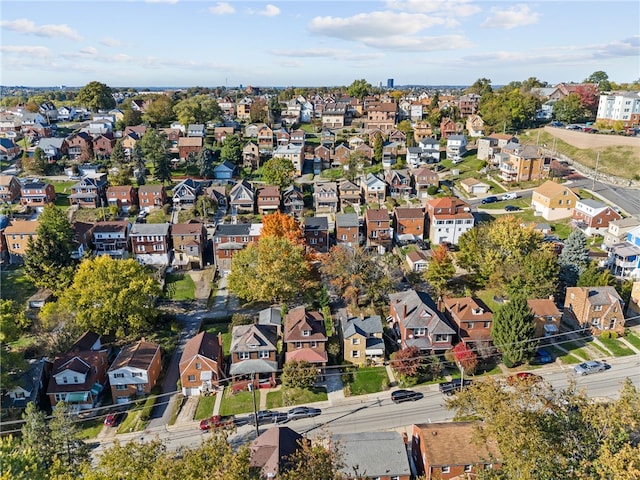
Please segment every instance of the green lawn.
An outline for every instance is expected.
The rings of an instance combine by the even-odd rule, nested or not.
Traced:
[[[231,387],[226,387],[223,398],[221,402],[219,414],[223,416],[248,413],[253,411],[253,396],[252,392],[244,391],[236,393],[235,395],[231,393]],[[256,392],[256,402],[259,402],[259,392]]]
[[[93,419],[85,420],[78,422],[79,429],[77,437],[82,440],[95,438],[101,431],[104,425],[104,419],[101,417]]]
[[[299,389],[291,389],[288,394],[284,387],[279,390],[267,392],[267,408],[270,409],[296,405],[307,404],[327,400],[327,391],[323,388]],[[285,402],[285,397],[288,397],[288,402]]]
[[[486,304],[489,309],[494,312],[500,307],[500,304],[494,301],[493,297],[498,293],[498,289],[485,289],[477,291],[475,295]]]
[[[371,393],[379,392],[385,389],[383,386],[388,384],[388,376],[385,367],[363,367],[353,371],[353,380],[350,384],[351,394],[353,396]]]
[[[201,420],[210,417],[212,414],[215,403],[216,397],[215,395],[211,395],[207,396],[201,395],[198,402],[197,408],[195,413],[194,420]]]
[[[186,300],[193,300],[195,297],[195,285],[190,275],[186,274],[168,274],[165,280],[164,297],[177,301]]]
[[[149,223],[155,224],[160,223],[165,223],[170,221],[170,216],[165,214],[161,209],[160,210],[156,210],[150,213],[146,218],[146,222]]]
[[[28,281],[24,274],[24,267],[12,267],[8,269],[3,268],[0,272],[0,290],[2,299],[12,299],[17,306],[26,306],[27,299],[37,291],[36,287]]]
[[[639,349],[640,349],[640,337],[635,334],[631,332],[630,332],[626,334],[625,339],[634,346]]]
[[[599,338],[599,341],[617,357],[620,356],[624,356],[633,355],[635,352],[630,348],[617,339],[609,339]]]
[[[230,346],[232,337],[231,332],[229,332],[229,322],[220,323],[215,323],[209,326],[205,326],[205,330],[209,333],[216,334],[221,333],[222,335],[224,354],[229,356],[230,352]]]
[[[126,433],[143,430],[147,424],[140,419],[140,414],[141,410],[132,410],[127,413],[125,418],[118,427],[117,434],[121,434]]]

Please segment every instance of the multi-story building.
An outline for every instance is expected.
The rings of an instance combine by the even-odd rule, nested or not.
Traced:
[[[340,245],[344,245],[348,247],[354,247],[360,245],[360,223],[357,214],[353,213],[347,214],[336,214],[336,221],[335,233],[336,237],[336,244]]]
[[[366,203],[376,203],[381,204],[385,199],[387,190],[387,186],[386,182],[375,175],[369,172],[361,183],[361,187],[363,191],[364,198]]]
[[[562,315],[555,303],[553,297],[542,299],[528,299],[527,303],[534,316],[534,321],[535,334],[537,338],[549,337],[558,334],[559,332]]]
[[[361,365],[367,363],[381,364],[384,360],[385,347],[383,337],[383,330],[380,316],[376,315],[368,317],[341,318],[341,335],[343,342],[343,352],[344,360],[356,364]]]
[[[327,360],[326,343],[328,339],[326,333],[324,319],[321,313],[317,311],[307,311],[303,305],[290,310],[286,315],[284,321],[284,326],[285,362],[296,361],[306,361],[319,367],[326,365]]]
[[[234,383],[243,380],[254,380],[256,374],[259,380],[268,380],[275,383],[275,377],[278,370],[277,344],[278,338],[277,327],[273,325],[252,324],[233,326],[230,353],[231,363],[229,373]]]
[[[186,343],[179,362],[180,381],[182,388],[182,394],[186,396],[195,396],[214,391],[223,377],[224,367],[224,353],[221,334],[216,335],[206,332],[202,332],[189,339]]]
[[[545,167],[547,161],[538,147],[531,145],[509,144],[504,147],[502,153],[508,154],[508,157],[500,160],[499,166],[500,176],[504,182],[523,182],[541,179],[547,176],[548,171]]]
[[[304,211],[304,197],[302,192],[299,187],[295,185],[291,185],[284,190],[282,195],[283,201],[284,213],[290,214],[297,218],[301,217]]]
[[[329,236],[329,226],[327,217],[321,216],[316,217],[305,217],[304,222],[304,234],[308,247],[312,250],[319,253],[327,253],[330,247]]]
[[[625,320],[624,315],[624,303],[614,287],[608,286],[601,286],[597,287],[567,287],[564,305],[563,318],[566,322],[571,322],[582,328],[590,330],[594,335],[598,335],[604,331],[614,331],[620,334],[624,333]]]
[[[582,230],[587,236],[604,234],[608,228],[611,221],[622,219],[621,215],[614,210],[609,206],[598,200],[590,199],[584,199],[576,202],[572,217],[574,225]]]
[[[249,182],[243,179],[238,181],[232,188],[229,195],[230,200],[229,203],[232,215],[235,215],[239,213],[254,213],[255,195],[253,188]]]
[[[69,198],[71,206],[76,205],[81,208],[96,208],[106,206],[106,193],[107,185],[106,174],[94,176],[87,176],[75,184],[71,188],[71,194]]]
[[[337,129],[345,127],[345,109],[335,108],[337,109],[325,109],[322,113],[322,128],[333,128]]]
[[[204,224],[194,221],[187,223],[183,223],[173,224],[171,228],[171,234],[174,256],[172,264],[180,268],[203,268],[204,264],[204,255],[207,242],[207,233]]]
[[[362,200],[360,187],[356,185],[352,182],[348,180],[344,180],[339,183],[338,188],[339,197],[340,203],[340,209],[343,213],[346,207],[350,207],[355,208],[359,208]]]
[[[265,215],[265,214],[272,213],[280,209],[280,191],[278,186],[263,186],[257,188],[256,193],[257,209],[258,213]]]
[[[531,204],[537,214],[539,214],[545,219],[551,221],[571,217],[573,213],[574,208],[579,200],[579,196],[568,186],[549,180],[533,190]]]
[[[95,255],[108,255],[113,258],[122,259],[128,258],[129,254],[129,233],[132,225],[126,221],[106,221],[95,223],[91,230]]]
[[[596,121],[600,123],[605,123],[612,126],[614,122],[622,122],[625,128],[640,126],[640,92],[623,92],[625,93],[607,94],[600,95],[600,99],[596,116]]]
[[[154,208],[161,208],[168,200],[165,187],[162,185],[141,185],[138,190],[138,203],[141,210],[148,212]]]
[[[13,220],[11,224],[4,229],[4,235],[9,256],[9,262],[12,264],[19,264],[23,262],[23,258],[26,252],[28,243],[31,237],[34,241],[37,237],[38,221],[27,221]]]
[[[262,224],[220,224],[216,229],[213,241],[214,255],[215,263],[218,270],[221,275],[225,275],[231,271],[231,263],[233,255],[238,251],[243,249],[250,243],[254,243],[258,241],[262,228]]]
[[[364,216],[364,224],[366,235],[366,245],[369,247],[376,247],[381,254],[387,251],[391,246],[393,240],[389,212],[385,207],[378,209],[366,209]]]
[[[482,301],[469,297],[461,298],[445,298],[443,301],[445,315],[456,331],[458,339],[470,347],[487,347],[492,343],[491,328],[493,315],[491,311]]]
[[[171,265],[171,255],[169,231],[171,226],[169,223],[153,224],[141,224],[135,223],[130,232],[131,246],[134,257],[140,263],[145,264],[167,266]]]
[[[26,206],[33,208],[39,212],[43,211],[45,205],[55,202],[56,198],[55,187],[51,184],[40,181],[28,181],[23,184],[20,191],[20,204]]]
[[[402,242],[406,241],[411,242],[419,241],[424,239],[425,227],[425,212],[423,208],[400,207],[396,207],[393,212],[394,220],[394,232],[395,240]]]
[[[143,339],[137,342],[125,346],[120,351],[107,372],[111,389],[112,400],[116,404],[127,403],[141,396],[150,394],[158,379],[162,368],[161,350],[159,345]]]
[[[288,143],[290,144],[279,146],[273,151],[273,157],[285,158],[291,162],[295,169],[295,174],[298,176],[302,175],[302,170],[304,162],[304,153],[302,145]]]
[[[138,204],[138,197],[135,188],[129,184],[124,186],[111,186],[107,188],[107,202],[109,206],[114,206],[126,213],[129,212],[130,208]]]
[[[0,202],[5,203],[12,203],[17,200],[20,196],[21,190],[21,185],[19,181],[15,176],[11,175],[0,175]]]
[[[339,200],[338,199],[338,188],[336,182],[316,182],[314,185],[314,193],[313,193],[315,212],[334,213],[338,211]]]
[[[427,202],[427,209],[429,228],[429,239],[431,243],[436,245],[447,242],[453,244],[457,244],[459,239],[462,234],[473,228],[474,224],[474,217],[470,210],[470,206],[462,200],[456,197],[443,197],[434,199]]]
[[[389,194],[392,197],[397,197],[408,198],[412,191],[411,176],[408,169],[401,169],[397,170],[388,170],[385,174],[385,180],[388,186]]]
[[[377,103],[371,103],[368,105],[366,113],[367,117],[365,121],[365,127],[368,129],[378,129],[384,132],[389,132],[395,128],[396,117],[397,113],[397,104],[394,102],[381,102]]]

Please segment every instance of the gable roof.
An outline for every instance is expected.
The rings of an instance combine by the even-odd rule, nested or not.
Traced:
[[[303,305],[290,310],[285,317],[285,328],[284,337],[286,342],[302,340],[308,341],[315,340],[327,340],[327,337],[324,323],[324,319],[319,311],[307,311]],[[303,336],[302,331],[310,331],[310,335]]]
[[[394,212],[396,218],[401,219],[424,219],[425,216],[423,208],[407,207],[395,207]]]
[[[336,214],[336,227],[359,227],[358,215],[354,213],[348,213],[344,214]]]
[[[211,359],[217,362],[221,361],[222,347],[218,341],[218,337],[208,332],[200,332],[200,333],[188,340],[184,348],[180,361],[180,365],[191,360],[193,358],[198,355]]]
[[[376,333],[382,333],[383,331],[380,315],[374,315],[366,318],[355,317],[343,320],[343,333],[344,339],[353,336],[351,335],[359,334],[366,337]]]
[[[304,222],[304,227],[305,231],[308,230],[313,230],[328,231],[329,227],[328,225],[328,221],[327,217],[321,216],[315,217],[305,217]]]
[[[379,209],[367,209],[364,216],[366,221],[375,222],[390,222],[389,213],[386,208],[381,208]]]
[[[143,224],[135,223],[132,227],[130,234],[131,236],[140,235],[156,235],[167,236],[169,232],[170,224],[168,223],[150,224]]]
[[[439,313],[433,300],[426,292],[418,292],[414,289],[403,292],[389,294],[390,302],[395,307],[398,314],[398,321],[402,323],[404,327],[409,329],[426,327],[430,334],[454,334],[455,332]],[[406,313],[403,317],[404,307],[406,307]]]
[[[251,455],[250,466],[261,469],[261,473],[266,479],[271,473],[273,477],[280,471],[286,469],[289,457],[301,447],[301,442],[305,440],[301,435],[290,428],[285,426],[279,426],[268,429],[254,440],[250,446]]]
[[[550,198],[565,191],[566,190],[570,192],[575,198],[579,198],[568,186],[555,182],[551,180],[548,180],[534,190],[534,192],[545,197]]]
[[[148,370],[153,360],[160,348],[158,344],[146,341],[143,339],[135,343],[123,347],[109,369],[110,372],[120,368],[127,367],[131,367],[144,370]]]
[[[559,317],[561,314],[554,301],[548,298],[546,299],[528,299],[527,302],[528,306],[536,317]]]
[[[195,222],[181,223],[173,224],[171,230],[173,235],[202,235],[203,224],[197,221]]]
[[[249,352],[258,350],[276,350],[277,336],[277,328],[275,325],[259,324],[251,324],[249,325],[242,325],[234,326],[232,330],[232,336],[230,350],[232,352]]]

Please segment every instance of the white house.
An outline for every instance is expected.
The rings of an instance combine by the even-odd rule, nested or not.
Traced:
[[[448,135],[447,140],[446,152],[447,158],[451,158],[458,157],[465,155],[467,150],[467,137],[464,135]]]
[[[303,149],[301,145],[295,145],[290,143],[286,145],[278,146],[273,152],[273,157],[279,157],[287,159],[291,161],[296,171],[296,175],[300,176],[302,174],[302,170],[304,162],[304,154]]]

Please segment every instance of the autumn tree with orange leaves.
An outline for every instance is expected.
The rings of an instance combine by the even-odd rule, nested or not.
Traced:
[[[424,276],[425,280],[432,286],[438,296],[442,295],[446,290],[448,283],[455,274],[456,270],[451,257],[447,249],[444,246],[440,245],[433,249],[432,257]]]
[[[276,211],[276,212],[268,215],[264,215],[262,220],[263,226],[261,237],[270,237],[285,238],[295,245],[302,246],[306,244],[300,223],[292,216]]]

